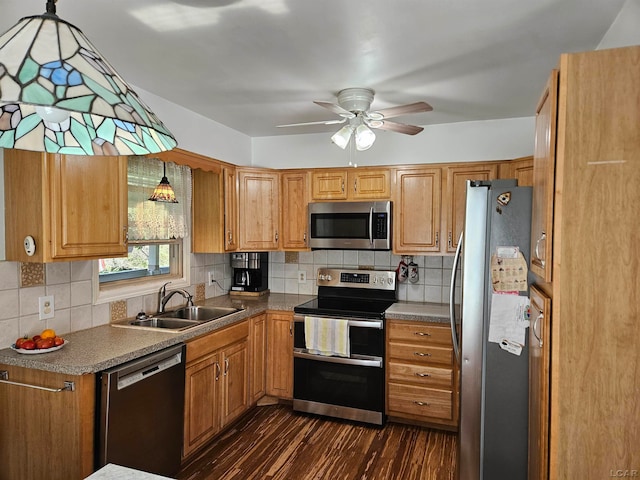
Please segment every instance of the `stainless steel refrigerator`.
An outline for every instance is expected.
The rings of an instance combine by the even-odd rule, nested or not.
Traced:
[[[492,296],[491,257],[498,247],[517,246],[529,265],[532,187],[517,187],[517,180],[498,180],[489,182],[467,182],[465,224],[453,269],[451,291],[452,336],[460,367],[460,409],[458,475],[459,480],[527,480],[528,430],[528,346],[524,346],[519,356],[502,349],[498,343],[488,342]],[[453,303],[456,284],[462,286],[461,303],[457,319]],[[520,295],[528,295],[528,280],[524,290]]]

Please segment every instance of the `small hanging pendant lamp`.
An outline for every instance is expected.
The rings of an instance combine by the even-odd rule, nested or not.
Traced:
[[[167,163],[163,162],[163,176],[159,184],[155,188],[152,195],[148,200],[152,201],[168,203],[179,203],[175,195],[174,191],[167,178],[166,173],[166,164]]]

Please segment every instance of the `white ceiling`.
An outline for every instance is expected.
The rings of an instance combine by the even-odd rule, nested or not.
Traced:
[[[556,66],[560,53],[595,49],[624,4],[623,0],[58,0],[57,15],[80,28],[127,82],[252,137],[333,131],[336,125],[280,128],[275,125],[339,118],[311,101],[316,100],[335,102],[338,90],[349,87],[369,87],[377,92],[371,107],[377,109],[424,100],[433,106],[433,112],[408,115],[393,120],[420,125],[531,116],[550,69]],[[0,34],[24,17],[44,13],[46,0],[1,0]]]

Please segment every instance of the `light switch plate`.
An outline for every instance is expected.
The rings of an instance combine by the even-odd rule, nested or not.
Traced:
[[[54,295],[46,296],[39,297],[39,320],[45,320],[54,317],[55,312],[54,303]]]

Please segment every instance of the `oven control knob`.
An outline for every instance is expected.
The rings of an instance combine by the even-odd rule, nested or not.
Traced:
[[[393,278],[389,277],[387,280],[388,284],[391,285],[392,285],[393,281]]]
[[[318,277],[319,280],[324,281],[325,279],[325,275],[323,274],[319,274]]]
[[[332,279],[332,277],[329,273],[327,276],[326,274],[326,279],[327,281],[331,281]]]

